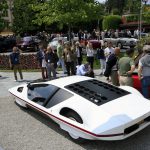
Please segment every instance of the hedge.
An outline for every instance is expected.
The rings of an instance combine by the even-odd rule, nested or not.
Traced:
[[[121,22],[121,16],[117,15],[111,15],[104,17],[102,24],[103,26],[103,30],[116,29],[118,29]]]
[[[122,16],[125,17],[126,22],[129,22],[127,23],[132,22],[138,22],[139,20],[139,15],[135,14],[132,14],[128,15]],[[148,19],[146,18],[150,16],[149,15],[148,12],[144,13],[142,15],[142,21],[147,22]],[[148,16],[147,17],[147,15],[148,15]]]
[[[20,62],[22,66],[22,69],[39,69],[39,65],[37,59],[36,54],[21,54],[20,57]],[[7,54],[0,54],[0,69],[2,70],[6,70],[10,69],[9,62],[9,55]]]

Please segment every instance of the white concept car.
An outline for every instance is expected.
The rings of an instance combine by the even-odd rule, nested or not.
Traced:
[[[83,139],[98,140],[121,140],[126,138],[136,133],[144,128],[150,124],[150,101],[146,99],[135,89],[131,87],[123,86],[125,87],[116,87],[112,85],[102,82],[96,79],[91,78],[82,76],[71,76],[48,81],[36,82],[25,83],[16,87],[9,89],[9,92],[16,98],[16,103],[23,107],[33,108],[39,112],[44,114],[59,124],[60,128],[68,132],[71,138],[78,142]]]

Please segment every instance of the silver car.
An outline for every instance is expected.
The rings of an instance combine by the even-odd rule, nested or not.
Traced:
[[[108,44],[106,43],[111,42],[114,47],[117,47],[115,46],[122,48],[125,46],[134,47],[136,46],[138,39],[132,38],[122,37],[118,37],[120,38],[104,38],[103,42],[104,40],[104,44]]]

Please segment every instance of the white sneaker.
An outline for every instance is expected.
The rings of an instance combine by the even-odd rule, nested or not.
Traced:
[[[16,82],[19,80],[14,80]]]

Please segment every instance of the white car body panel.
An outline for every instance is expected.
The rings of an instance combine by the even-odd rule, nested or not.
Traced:
[[[9,92],[15,96],[17,100],[16,102],[20,105],[24,107],[31,107],[38,110],[40,112],[45,114],[55,121],[55,122],[59,124],[62,129],[68,132],[83,138],[93,140],[97,139],[104,140],[119,140],[124,139],[132,135],[141,130],[150,124],[150,121],[142,121],[146,118],[150,116],[150,101],[146,99],[137,91],[129,86],[129,90],[131,93],[126,95],[110,101],[99,106],[98,106],[85,98],[65,88],[65,86],[78,82],[89,80],[93,80],[92,78],[80,76],[72,76],[49,81],[43,83],[54,85],[61,88],[67,90],[74,95],[68,99],[61,102],[50,108],[46,108],[28,99],[27,94],[27,84],[20,85],[16,87],[9,89]],[[60,114],[60,110],[63,108],[70,108],[79,114],[83,120],[83,124],[74,121]],[[136,124],[139,123],[139,126],[140,127],[128,134],[124,133],[125,129]],[[23,92],[17,92],[18,87],[24,87]],[[120,88],[128,90],[128,87],[122,87]],[[136,91],[134,95],[134,91]],[[39,83],[34,83],[37,84]]]

